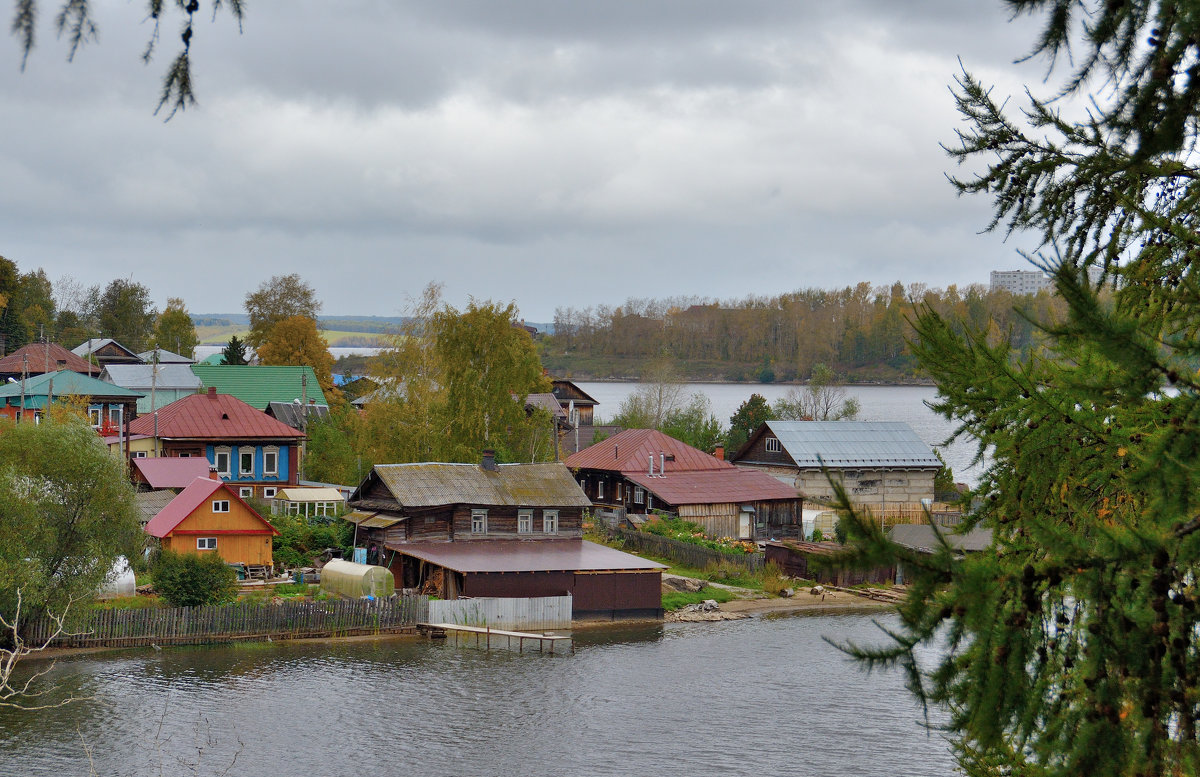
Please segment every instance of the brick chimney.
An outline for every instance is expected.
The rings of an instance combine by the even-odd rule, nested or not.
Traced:
[[[724,461],[724,445],[719,445],[715,447],[713,455],[716,459]]]
[[[215,386],[211,386],[207,388],[207,394],[208,398],[212,400],[216,400],[217,394],[217,390]]]
[[[481,468],[487,471],[496,471],[497,467],[494,450],[490,449],[485,449],[482,453],[482,457]]]

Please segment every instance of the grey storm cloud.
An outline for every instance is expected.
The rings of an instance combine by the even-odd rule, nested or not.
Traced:
[[[165,22],[151,63],[139,60],[152,29],[140,5],[97,3],[100,38],[69,63],[47,24],[23,74],[16,40],[0,40],[0,109],[7,118],[0,156],[0,252],[22,266],[95,283],[133,275],[159,299],[182,295],[192,311],[237,311],[244,293],[272,274],[299,272],[319,287],[328,313],[394,313],[428,281],[444,281],[449,299],[514,299],[530,320],[549,320],[555,307],[618,304],[626,297],[767,295],[800,287],[903,281],[941,286],[984,281],[988,270],[1019,265],[1020,240],[977,233],[987,222],[987,203],[958,199],[944,177],[953,164],[938,144],[952,140],[957,119],[947,87],[962,63],[1009,95],[1044,76],[1044,62],[1013,66],[1034,39],[1031,20],[1009,21],[998,3],[819,3],[690,1],[629,3],[492,2],[250,3],[242,32],[224,12],[198,24],[192,47],[198,105],[165,123],[153,114],[163,71],[178,49],[176,19]]]

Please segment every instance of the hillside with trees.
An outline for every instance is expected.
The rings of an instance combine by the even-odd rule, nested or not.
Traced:
[[[693,298],[631,299],[619,307],[557,308],[552,335],[543,340],[542,361],[553,374],[570,375],[577,379],[642,378],[655,359],[665,353],[674,357],[684,375],[691,380],[787,382],[808,378],[820,363],[853,381],[911,381],[924,379],[908,343],[915,336],[910,322],[919,306],[929,307],[963,329],[982,329],[993,342],[1006,342],[1019,359],[1038,351],[1041,341],[1033,321],[1061,320],[1065,306],[1061,298],[1046,292],[1022,297],[976,285],[932,289],[920,284],[875,287],[865,282],[838,290],[808,288],[776,296],[721,301]]]

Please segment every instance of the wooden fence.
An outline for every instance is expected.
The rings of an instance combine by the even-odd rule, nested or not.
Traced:
[[[428,618],[428,596],[404,596],[378,601],[352,600],[270,603],[241,603],[195,607],[128,610],[90,610],[72,618],[71,633],[58,635],[51,644],[58,647],[123,646],[208,643],[271,638],[286,639],[380,633],[413,627]],[[41,621],[31,625],[26,635],[26,641],[41,644],[53,631],[53,623]]]
[[[725,553],[694,544],[635,530],[617,528],[610,531],[611,536],[622,539],[627,548],[667,558],[681,565],[703,570],[711,564],[724,564],[736,566],[751,572],[756,572],[762,569],[764,564],[764,554],[760,553],[739,554]]]
[[[570,629],[572,618],[572,596],[567,596],[530,598],[485,598],[430,601],[429,606],[429,622],[512,630],[531,629]]]

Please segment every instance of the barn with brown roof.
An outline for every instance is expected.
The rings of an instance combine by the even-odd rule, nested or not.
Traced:
[[[742,469],[653,429],[629,429],[568,457],[565,463],[575,472],[582,488],[595,506],[640,515],[656,511],[670,513],[703,526],[709,535],[749,540],[803,537],[802,502],[795,489],[764,473]]]
[[[400,585],[444,597],[531,597],[572,595],[575,618],[661,617],[661,573],[663,565],[582,540],[582,512],[591,504],[562,463],[498,464],[488,455],[481,464],[431,463],[377,465],[348,500],[354,511],[343,517],[357,524],[357,544],[371,547],[377,560],[392,571]]]

